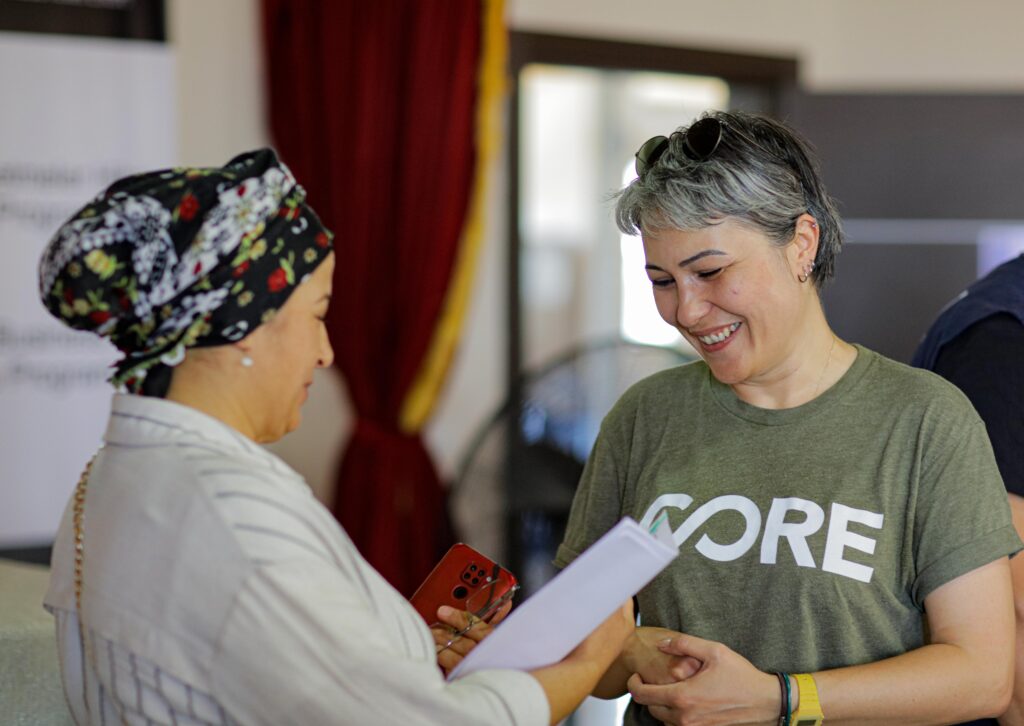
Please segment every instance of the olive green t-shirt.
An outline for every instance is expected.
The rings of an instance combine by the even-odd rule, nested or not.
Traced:
[[[764,671],[805,672],[875,661],[923,645],[922,616],[926,596],[944,583],[1021,548],[983,422],[960,391],[934,374],[900,364],[859,346],[857,359],[842,379],[815,400],[790,410],[765,410],[742,402],[700,362],[661,372],[631,387],[606,417],[579,486],[556,564],[563,567],[627,514],[646,525],[666,511],[680,556],[638,595],[642,623],[670,628],[726,644]]]

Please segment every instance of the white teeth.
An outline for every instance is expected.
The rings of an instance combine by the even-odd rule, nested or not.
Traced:
[[[709,345],[721,342],[732,335],[738,328],[741,324],[737,322],[730,325],[718,333],[706,336],[699,336],[698,340],[704,344]]]

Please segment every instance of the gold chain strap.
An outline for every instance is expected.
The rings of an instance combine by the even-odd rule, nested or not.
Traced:
[[[90,472],[99,452],[97,452],[87,464],[84,469],[74,492],[73,524],[75,540],[74,589],[80,629],[82,617],[82,606],[81,597],[82,593],[83,571],[84,531],[83,526],[84,504],[87,491],[88,479]]]
[[[78,625],[81,647],[84,661],[95,665],[92,656],[88,649],[83,620],[82,605],[83,564],[84,544],[84,529],[83,525],[84,507],[89,475],[99,452],[99,450],[85,466],[74,493],[73,522],[75,541],[74,576],[74,590],[78,620]],[[83,668],[82,678],[84,686],[87,676]],[[89,711],[88,697],[86,696],[85,710]]]

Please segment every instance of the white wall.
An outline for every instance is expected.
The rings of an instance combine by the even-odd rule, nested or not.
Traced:
[[[801,83],[814,91],[973,92],[1024,92],[1024,46],[1020,42],[1024,5],[1018,0],[847,0],[726,0],[716,3],[670,0],[507,0],[507,15],[512,29],[659,43],[702,49],[784,56],[799,59]],[[217,165],[241,150],[269,143],[264,119],[258,0],[168,0],[168,29],[178,57],[182,162]],[[505,280],[504,163],[493,171],[491,231],[484,248],[466,333],[436,414],[427,431],[428,444],[446,477],[454,472],[474,432],[500,404],[504,378]],[[352,423],[343,384],[333,370],[318,378],[305,414],[306,425],[274,447],[326,498],[339,447]]]
[[[508,0],[509,24],[517,30],[593,36],[715,50],[796,57],[801,63],[801,83],[812,91],[885,91],[1016,92],[1024,90],[1024,49],[1020,41],[1024,20],[1024,3],[1014,0],[817,0],[724,0],[718,3],[683,0]]]
[[[174,47],[178,72],[179,116],[178,121],[181,163],[187,165],[215,165],[227,162],[231,156],[241,151],[264,146],[269,143],[268,123],[266,119],[260,11],[259,0],[167,0],[167,41]]]

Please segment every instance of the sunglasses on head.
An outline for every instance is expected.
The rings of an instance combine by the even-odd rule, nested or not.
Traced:
[[[695,162],[703,162],[710,158],[718,148],[721,142],[726,124],[716,117],[705,117],[691,124],[683,136],[683,152],[686,157]],[[635,168],[637,175],[641,177],[654,166],[669,146],[669,138],[660,135],[648,139],[635,154]],[[734,126],[727,127],[744,139],[772,156],[779,158],[777,154],[770,152],[762,145]]]

